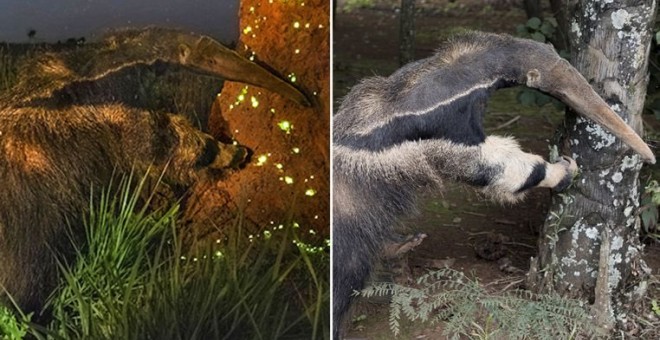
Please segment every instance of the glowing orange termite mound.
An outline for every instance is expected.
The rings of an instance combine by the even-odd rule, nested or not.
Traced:
[[[329,53],[329,0],[242,0],[240,8],[240,24],[241,38],[235,50],[269,68],[304,91],[313,102],[313,107],[303,107],[265,89],[227,81],[215,103],[209,119],[209,132],[219,137],[228,131],[237,142],[253,150],[252,161],[246,167],[209,188],[203,188],[200,198],[188,206],[188,214],[199,219],[200,213],[218,226],[227,225],[240,210],[248,223],[244,227],[259,229],[295,222],[305,231],[325,236],[329,235],[329,120],[330,80]],[[209,213],[209,203],[213,207],[214,213]]]

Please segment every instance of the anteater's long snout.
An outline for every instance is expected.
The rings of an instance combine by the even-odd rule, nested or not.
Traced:
[[[192,46],[191,55],[187,57],[186,63],[199,68],[211,74],[217,75],[226,79],[253,85],[264,88],[279,94],[295,102],[300,105],[308,107],[312,106],[308,97],[300,90],[263,67],[251,61],[212,39],[207,37],[202,37]]]
[[[593,89],[582,75],[567,62],[561,61],[550,71],[552,75],[552,85],[544,84],[547,86],[544,90],[561,100],[582,116],[590,119],[602,126],[622,141],[640,155],[646,162],[654,164],[656,161],[654,154],[649,147],[631,127],[617,114],[606,103]]]

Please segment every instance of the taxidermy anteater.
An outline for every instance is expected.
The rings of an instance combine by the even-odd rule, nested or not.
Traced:
[[[74,102],[81,104],[95,104],[99,102],[130,100],[125,92],[117,88],[104,88],[105,83],[101,81],[132,66],[167,64],[182,67],[194,72],[262,87],[279,94],[301,105],[310,106],[309,100],[301,91],[264,68],[238,54],[209,37],[186,33],[176,30],[156,28],[150,28],[139,30],[124,30],[109,35],[98,43],[84,45],[68,52],[60,53],[44,53],[25,65],[21,71],[21,80],[13,90],[12,103],[41,104],[40,100],[47,100],[52,103],[63,104]]]
[[[159,62],[176,64],[194,71],[266,87],[282,94],[302,104],[309,104],[304,95],[288,84],[209,38],[175,31],[150,29],[138,31],[126,31],[108,37],[102,44],[63,53],[48,53],[26,62],[18,85],[0,98],[0,271],[0,303],[6,302],[7,291],[25,311],[39,310],[57,283],[57,267],[54,253],[70,253],[71,243],[67,230],[80,235],[91,194],[100,192],[107,187],[112,177],[127,172],[162,174],[166,182],[185,185],[208,175],[220,174],[244,163],[247,150],[237,145],[219,143],[211,137],[193,128],[183,117],[131,107],[118,98],[103,95],[114,91],[100,88],[97,83],[107,76],[132,66]]]
[[[394,239],[394,225],[398,216],[414,211],[416,193],[423,188],[437,188],[443,180],[455,180],[475,186],[488,196],[500,201],[516,202],[530,189],[542,186],[560,191],[569,185],[577,168],[574,161],[566,157],[554,164],[546,162],[540,156],[523,152],[513,138],[485,135],[482,122],[489,94],[496,89],[521,84],[543,91],[562,101],[580,114],[602,125],[643,157],[646,161],[655,162],[655,158],[649,148],[621,118],[613,112],[574,68],[548,45],[504,35],[477,33],[465,33],[444,44],[434,56],[408,64],[388,77],[367,78],[353,88],[344,100],[334,117],[333,155],[333,302],[334,338],[339,338],[340,323],[350,305],[352,292],[363,288],[364,281],[384,243]]]

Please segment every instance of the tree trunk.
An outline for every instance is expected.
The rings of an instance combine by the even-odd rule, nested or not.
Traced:
[[[414,22],[415,0],[401,0],[400,25],[400,44],[399,59],[400,65],[404,65],[414,60],[414,49],[415,31]]]
[[[615,325],[620,328],[625,327],[629,313],[643,297],[650,270],[641,257],[642,246],[639,241],[640,225],[636,213],[639,207],[639,172],[642,165],[640,158],[599,126],[568,112],[564,139],[571,155],[579,165],[581,172],[570,189],[553,197],[553,203],[540,236],[538,257],[532,260],[528,281],[530,288],[538,292],[556,292],[563,296],[583,299],[593,303],[592,310],[599,327],[609,328]],[[641,115],[648,81],[647,68],[655,9],[655,0],[619,0],[609,1],[579,0],[568,4],[569,22],[568,32],[572,48],[572,62],[610,106],[640,134],[642,129]]]
[[[536,18],[541,18],[542,16],[542,11],[541,7],[540,0],[523,0],[523,5],[527,18],[538,17]]]
[[[568,20],[569,14],[567,10],[566,1],[564,0],[550,0],[550,8],[553,16],[556,20],[558,24],[557,31],[555,32],[555,36],[552,42],[555,48],[559,51],[563,50],[568,51],[569,47],[568,40],[568,31],[569,27]]]

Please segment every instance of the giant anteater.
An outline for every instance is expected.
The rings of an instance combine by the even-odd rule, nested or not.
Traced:
[[[381,251],[383,243],[394,238],[394,227],[397,217],[414,210],[416,195],[421,188],[438,188],[443,180],[454,180],[472,185],[488,196],[500,201],[516,202],[531,188],[544,187],[561,190],[569,185],[577,168],[574,161],[566,157],[554,164],[546,162],[540,156],[523,152],[513,138],[486,136],[482,124],[489,94],[496,89],[521,84],[543,91],[566,103],[578,113],[602,125],[649,162],[655,162],[655,157],[643,141],[594,91],[580,74],[549,45],[504,35],[471,32],[459,35],[441,46],[433,56],[406,65],[388,77],[375,77],[364,79],[345,97],[333,119],[333,303],[334,338],[340,338],[340,325],[350,305],[352,292],[361,289],[375,259]]]
[[[142,30],[125,30],[109,35],[100,43],[83,46],[70,51],[42,53],[26,61],[20,70],[18,84],[0,97],[0,267],[0,301],[6,302],[7,291],[25,311],[39,310],[57,282],[56,253],[66,253],[71,251],[68,229],[80,234],[91,195],[104,189],[115,175],[129,172],[162,174],[166,181],[177,184],[189,184],[208,173],[221,173],[242,164],[246,158],[246,149],[233,143],[224,144],[201,132],[180,116],[146,110],[128,105],[116,89],[100,88],[101,80],[137,65],[172,64],[195,72],[265,87],[281,94],[302,105],[310,105],[303,93],[268,71],[207,37],[171,30],[150,28]]]

